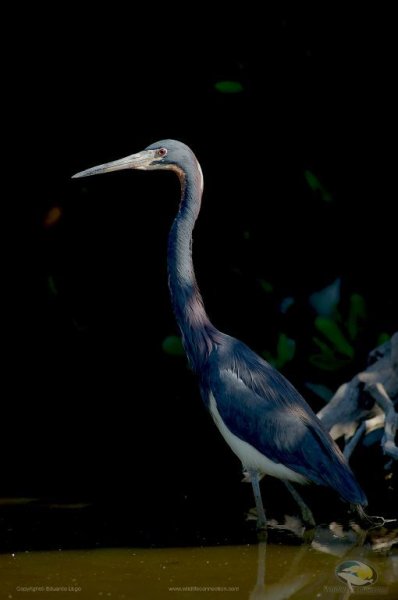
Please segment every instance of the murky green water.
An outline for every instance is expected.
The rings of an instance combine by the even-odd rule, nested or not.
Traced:
[[[114,522],[110,530],[109,542],[104,543],[107,522],[102,511],[89,513],[91,505],[82,503],[64,504],[46,503],[30,498],[5,498],[0,500],[0,585],[0,599],[37,598],[48,600],[65,598],[92,599],[136,599],[235,598],[282,600],[288,598],[308,600],[317,599],[344,599],[354,594],[398,600],[398,521],[364,530],[352,520],[344,526],[335,522],[319,526],[307,532],[299,518],[285,515],[283,523],[270,519],[266,540],[256,542],[254,523],[246,523],[247,544],[211,545],[203,537],[203,546],[159,548],[105,547],[121,536]],[[54,548],[59,543],[59,550],[37,552],[37,548]],[[134,539],[132,529],[125,540]],[[88,549],[64,549],[84,546]]]
[[[394,538],[388,530],[382,530],[366,543],[352,532],[343,534],[337,529],[333,532],[328,528],[318,528],[311,542],[293,546],[262,542],[256,545],[153,549],[105,549],[70,551],[26,552],[0,555],[0,598],[43,598],[47,600],[76,597],[80,600],[93,598],[134,599],[148,599],[221,598],[280,599],[347,598],[351,595],[349,584],[355,594],[363,594],[369,597],[398,598],[398,553],[394,548]]]

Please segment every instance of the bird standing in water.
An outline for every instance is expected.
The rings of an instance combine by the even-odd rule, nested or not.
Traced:
[[[367,502],[366,498],[341,452],[310,407],[288,380],[242,342],[216,329],[207,316],[195,276],[192,258],[192,234],[200,209],[203,190],[203,177],[200,165],[191,149],[180,141],[162,140],[151,145],[139,153],[77,173],[74,178],[82,177],[126,169],[155,170],[172,170],[178,175],[181,186],[181,198],[178,212],[170,231],[168,246],[168,262],[169,284],[173,310],[182,335],[183,344],[190,364],[198,379],[202,398],[221,434],[242,463],[244,471],[252,483],[258,517],[257,524],[259,530],[267,525],[258,481],[267,474],[283,480],[300,504],[300,498],[289,482],[304,483],[312,482],[332,488],[346,501],[356,506],[360,513]]]

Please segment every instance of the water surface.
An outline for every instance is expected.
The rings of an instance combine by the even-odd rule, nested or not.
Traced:
[[[362,593],[369,597],[398,598],[398,552],[395,545],[397,532],[382,527],[371,535],[343,530],[334,524],[334,527],[318,527],[311,539],[292,545],[265,541],[249,545],[176,548],[109,548],[88,550],[26,551],[0,555],[0,598],[43,598],[47,600],[76,597],[80,600],[95,598],[129,599],[214,598],[282,599],[347,598],[353,593]]]

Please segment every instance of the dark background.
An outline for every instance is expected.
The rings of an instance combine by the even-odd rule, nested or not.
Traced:
[[[69,179],[77,171],[136,152],[160,138],[178,138],[192,147],[201,163],[205,178],[205,197],[195,235],[194,256],[198,279],[209,315],[218,328],[242,339],[257,351],[274,353],[281,330],[296,341],[296,356],[283,370],[317,411],[323,402],[306,388],[306,381],[326,384],[333,390],[364,366],[367,353],[376,346],[381,332],[391,335],[397,327],[396,254],[396,96],[396,42],[388,11],[352,13],[334,9],[280,9],[260,15],[248,8],[227,8],[222,16],[182,13],[179,9],[153,7],[147,12],[115,8],[102,13],[69,9],[27,13],[10,21],[9,64],[12,79],[6,95],[11,104],[3,116],[8,130],[5,205],[13,208],[13,217],[4,221],[5,263],[12,268],[4,290],[3,414],[1,495],[46,498],[50,501],[94,503],[100,519],[111,523],[107,542],[178,543],[192,535],[239,537],[245,511],[253,504],[249,487],[240,483],[240,466],[203,409],[196,384],[184,358],[170,355],[161,348],[165,337],[178,334],[169,303],[165,257],[167,234],[178,204],[179,186],[173,174],[131,172],[75,181]],[[341,312],[346,311],[350,293],[362,294],[368,314],[355,345],[355,357],[344,368],[330,373],[315,368],[308,358],[314,353],[314,316],[307,297],[338,278],[342,280]],[[390,510],[394,499],[384,480],[381,451],[353,460],[362,484],[378,509]],[[265,504],[281,515],[291,504],[278,481],[264,484]],[[333,199],[329,202],[307,184],[304,171],[314,172]],[[304,492],[315,513],[325,506],[323,491],[312,488]],[[243,91],[234,94],[218,92],[215,83],[226,80],[239,81]],[[293,296],[296,302],[286,315],[280,312],[280,301]],[[61,217],[50,226],[45,222],[52,207],[60,208]],[[259,281],[271,281],[274,292],[266,294]]]

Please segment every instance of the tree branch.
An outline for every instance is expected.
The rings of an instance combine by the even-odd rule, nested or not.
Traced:
[[[384,451],[384,453],[397,460],[398,458],[398,448],[395,443],[395,437],[398,425],[398,415],[395,410],[394,405],[387,393],[382,383],[371,383],[365,388],[378,404],[385,414],[384,433],[381,443]]]
[[[395,438],[398,425],[398,415],[396,410],[398,406],[398,332],[396,332],[389,341],[383,344],[369,353],[367,368],[358,374],[350,381],[340,386],[328,404],[317,414],[334,439],[344,436],[346,441],[344,453],[348,459],[356,447],[366,434],[373,430],[384,426],[384,433],[381,443],[384,453],[398,461],[398,448],[395,442]]]

